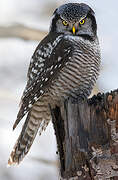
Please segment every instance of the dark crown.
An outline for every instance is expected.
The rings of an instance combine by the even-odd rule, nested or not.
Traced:
[[[56,11],[57,14],[64,19],[68,20],[69,21],[74,21],[80,19],[80,18],[85,16],[86,17],[88,13],[92,13],[90,14],[94,15],[94,11],[87,5],[83,3],[79,4],[80,3],[67,3],[69,4],[65,4],[59,7]]]

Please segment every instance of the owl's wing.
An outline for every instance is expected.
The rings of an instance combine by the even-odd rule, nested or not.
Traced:
[[[58,75],[60,71],[69,60],[69,57],[71,57],[72,50],[73,50],[72,46],[69,42],[69,41],[63,38],[63,35],[55,34],[48,34],[40,43],[36,49],[32,57],[29,68],[28,73],[28,79],[27,84],[22,96],[21,101],[20,109],[13,127],[13,129],[15,129],[17,125],[26,113],[30,110],[32,106],[39,98],[41,96],[47,91],[50,86],[52,82]]]

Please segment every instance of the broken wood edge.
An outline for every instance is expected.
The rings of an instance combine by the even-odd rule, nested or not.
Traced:
[[[68,98],[63,104],[63,108],[57,107],[55,109],[51,109],[52,119],[53,124],[55,131],[57,142],[58,151],[60,159],[60,170],[62,179],[68,179],[73,178],[81,180],[98,179],[108,179],[112,177],[118,178],[118,155],[117,157],[118,149],[118,137],[117,133],[118,125],[118,89],[110,92],[103,94],[98,93],[98,96],[94,96],[90,99],[81,103],[77,100],[74,104],[75,108],[76,106],[80,107],[76,110],[78,111],[86,107],[85,113],[88,107],[91,118],[89,123],[94,123],[95,129],[92,125],[86,130],[89,135],[89,144],[86,150],[85,148],[83,153],[81,150],[81,146],[77,153],[79,157],[78,162],[80,158],[84,162],[83,164],[75,161],[74,163],[79,165],[74,169],[67,169],[66,158],[67,149],[65,147],[67,142],[65,142],[65,135],[67,138],[67,133],[65,128],[65,121],[68,117],[68,104],[69,102],[71,107],[73,104]],[[80,111],[80,116],[82,118],[77,120],[79,121],[83,118]],[[85,118],[84,126],[86,126],[86,119]],[[84,142],[87,139],[84,137]],[[94,131],[97,133],[94,135]],[[98,137],[102,135],[104,137]],[[81,131],[81,129],[78,130]]]

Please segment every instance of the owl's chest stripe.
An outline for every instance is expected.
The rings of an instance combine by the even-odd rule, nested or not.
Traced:
[[[78,88],[83,86],[83,88],[88,88],[89,81],[87,80],[88,74],[89,69],[87,67],[87,63],[83,64],[81,58],[79,58],[79,62],[77,58],[75,58],[75,59],[69,62],[67,66],[62,69],[57,79],[54,83],[51,88],[52,90],[53,95],[67,96],[73,93],[74,93],[75,89],[77,90]]]

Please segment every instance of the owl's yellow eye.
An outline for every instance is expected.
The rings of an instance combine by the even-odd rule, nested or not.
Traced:
[[[79,22],[81,26],[82,25],[85,23],[85,20],[83,19]]]
[[[64,20],[62,22],[64,26],[67,26],[68,24],[68,22]]]

